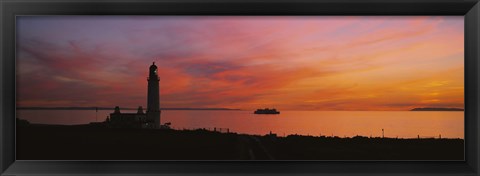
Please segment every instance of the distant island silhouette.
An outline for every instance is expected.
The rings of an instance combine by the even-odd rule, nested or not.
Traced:
[[[434,107],[424,107],[422,108],[416,108],[409,110],[412,111],[464,111],[464,109],[458,108],[450,108]]]
[[[114,107],[17,107],[18,110],[114,110]],[[185,107],[187,108],[159,108],[162,110],[240,110],[242,109],[223,108],[191,108]],[[137,108],[134,108],[122,107],[123,110],[137,110]]]

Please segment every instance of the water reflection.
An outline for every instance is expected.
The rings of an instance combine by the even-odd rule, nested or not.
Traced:
[[[163,110],[161,116],[162,123],[171,122],[173,128],[179,129],[204,128],[227,128],[232,132],[263,135],[272,131],[280,136],[292,134],[297,134],[318,136],[321,135],[330,136],[349,137],[358,135],[375,137],[382,135],[382,129],[385,129],[385,137],[415,138],[419,135],[422,137],[437,137],[440,135],[444,138],[464,138],[464,112],[424,111],[417,112],[407,111],[283,111],[278,115],[256,115],[249,111],[221,111],[199,110]],[[99,110],[97,115],[94,110],[17,110],[17,117],[28,120],[33,123],[60,124],[82,124],[94,122],[98,115],[98,121],[103,121],[111,111],[109,110]]]

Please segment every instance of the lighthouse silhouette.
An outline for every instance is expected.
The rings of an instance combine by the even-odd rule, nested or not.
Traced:
[[[147,79],[148,83],[147,100],[147,111],[146,113],[148,121],[155,123],[153,124],[154,128],[159,128],[160,126],[160,116],[161,110],[160,112],[159,97],[159,79],[157,71],[157,67],[153,61],[153,63],[149,69],[149,76]]]

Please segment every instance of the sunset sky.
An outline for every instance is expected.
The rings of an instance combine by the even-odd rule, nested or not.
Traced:
[[[464,107],[464,16],[404,17],[232,17],[152,16],[34,16],[17,16],[17,103],[19,107],[31,106],[50,107],[63,106],[136,107],[146,105],[148,68],[154,61],[159,68],[160,84],[160,102],[162,108],[185,107],[205,108],[210,107],[237,108],[249,110],[258,108],[273,107],[282,110],[407,110],[417,107]]]

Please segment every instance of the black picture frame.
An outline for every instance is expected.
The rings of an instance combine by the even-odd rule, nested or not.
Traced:
[[[0,111],[0,174],[5,175],[129,175],[294,175],[300,174],[309,175],[448,175],[478,176],[480,172],[479,107],[480,96],[479,91],[480,47],[480,5],[478,0],[202,0],[106,0],[102,1],[80,0],[0,0],[1,21],[0,25],[1,39],[0,49],[1,57],[0,98],[1,102]],[[15,161],[15,154],[15,18],[19,15],[465,15],[465,154],[465,161],[312,161],[229,161],[225,162],[217,161]]]

